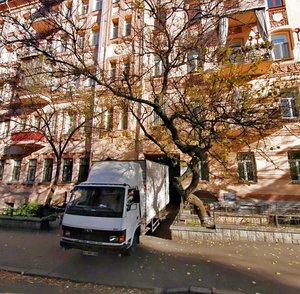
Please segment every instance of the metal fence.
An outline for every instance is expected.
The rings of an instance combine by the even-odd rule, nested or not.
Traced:
[[[265,203],[257,203],[241,201],[224,201],[222,202],[216,202],[206,205],[210,219],[215,225],[220,224],[236,225],[259,226],[282,227],[289,227],[300,228],[300,204]],[[189,206],[181,205],[176,221],[179,223],[196,226],[201,226],[201,223],[197,215],[193,206]]]

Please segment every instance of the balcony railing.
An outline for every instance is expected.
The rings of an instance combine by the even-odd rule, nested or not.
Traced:
[[[11,139],[12,143],[20,145],[40,145],[44,143],[45,142],[45,138],[43,134],[37,131],[18,131],[20,132],[15,132],[11,134]]]
[[[266,74],[270,69],[273,62],[272,57],[272,48],[271,44],[267,43],[260,43],[262,44],[251,45],[241,48],[235,48],[231,49],[227,52],[226,57],[223,57],[223,66],[222,70],[223,74],[228,75],[234,68],[234,72],[237,73],[253,75],[259,75]]]
[[[43,5],[36,10],[31,16],[32,22],[32,26],[35,31],[40,34],[49,34],[55,30],[56,28],[56,24],[52,16],[55,12],[55,10],[51,10],[51,5],[57,4],[58,1],[51,1],[47,0],[49,1],[43,1]]]
[[[20,95],[19,97],[20,101],[23,105],[30,106],[35,106],[39,105],[44,106],[50,103],[51,101],[48,97],[41,94],[32,94],[30,95]]]
[[[252,63],[264,60],[268,60],[272,59],[272,54],[271,52],[272,48],[271,44],[260,43],[262,44],[251,45],[244,47],[240,48],[236,48],[230,49],[228,60],[231,63]]]
[[[33,29],[38,33],[41,34],[48,34],[52,32],[52,31],[56,29],[56,26],[55,21],[48,17],[41,17],[36,19],[35,19],[33,23],[32,24]]]

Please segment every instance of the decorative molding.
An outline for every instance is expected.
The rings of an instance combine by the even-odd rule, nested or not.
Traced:
[[[271,74],[287,74],[292,73],[290,74],[296,73],[300,73],[300,62],[290,62],[286,63],[280,62],[275,62],[277,63],[273,63],[271,72],[273,73]]]
[[[277,7],[275,8],[271,8],[269,9],[269,13],[270,23],[272,28],[276,28],[281,26],[288,25],[288,18],[287,14],[286,9],[285,7]]]

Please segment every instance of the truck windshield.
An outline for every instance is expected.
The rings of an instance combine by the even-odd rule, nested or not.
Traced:
[[[73,192],[69,203],[66,210],[66,213],[80,215],[96,216],[109,217],[122,217],[123,212],[124,202],[125,189],[121,187],[79,187],[75,188]]]

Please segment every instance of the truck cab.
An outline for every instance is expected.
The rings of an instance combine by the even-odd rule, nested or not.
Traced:
[[[90,251],[97,251],[102,248],[109,248],[116,249],[124,253],[129,253],[129,249],[136,245],[139,240],[140,228],[140,194],[137,188],[132,188],[127,185],[90,185],[84,184],[75,187],[64,215],[62,228],[63,232],[63,236],[61,242],[61,246],[67,249],[75,248]]]

